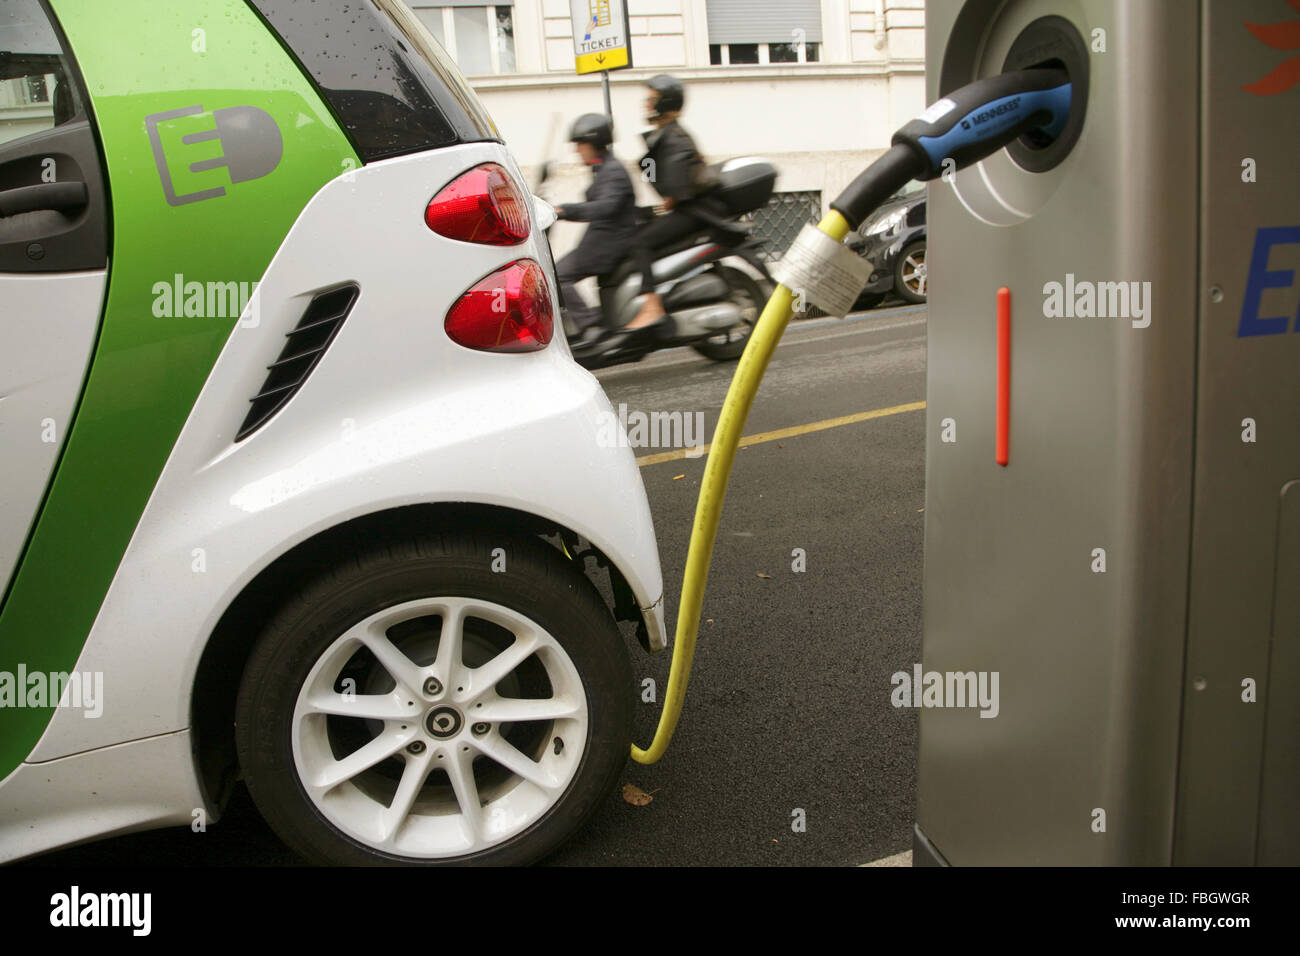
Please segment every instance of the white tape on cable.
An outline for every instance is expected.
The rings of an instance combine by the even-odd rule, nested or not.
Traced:
[[[804,300],[811,302],[832,316],[845,317],[870,277],[872,265],[846,246],[827,235],[809,223],[804,226],[785,255],[771,270],[774,277],[794,294],[797,306]]]

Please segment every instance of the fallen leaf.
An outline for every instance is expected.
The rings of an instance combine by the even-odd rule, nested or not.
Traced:
[[[757,577],[764,579],[771,579],[772,575],[761,572],[757,572]]]
[[[784,447],[782,443],[778,442],[777,444],[777,448],[782,448]]]
[[[714,624],[714,619],[706,619],[706,623],[712,624],[713,622]]]
[[[922,508],[917,510],[917,513],[922,513],[926,509]]]
[[[680,474],[676,476],[674,476],[672,480],[678,480],[684,478],[685,476],[684,474]]]
[[[652,802],[654,791],[647,793],[630,783],[626,783],[623,788],[622,795],[624,801],[635,806],[645,806]]]

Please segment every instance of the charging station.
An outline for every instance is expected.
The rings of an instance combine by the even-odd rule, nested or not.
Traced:
[[[922,707],[914,862],[918,865],[1223,865],[1300,863],[1300,360],[1300,190],[1300,89],[1286,39],[1300,31],[1300,7],[1289,1],[929,0],[927,7],[927,101],[1005,70],[1050,67],[1068,72],[1076,97],[1067,128],[1050,142],[1029,137],[929,186],[929,347],[923,670],[942,674],[997,673],[1001,699],[995,718],[958,706]]]

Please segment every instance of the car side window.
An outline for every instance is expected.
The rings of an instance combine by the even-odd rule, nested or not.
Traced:
[[[62,42],[61,32],[40,0],[0,0],[0,273],[56,273],[105,268],[107,258],[108,214],[103,170],[87,96],[74,58]]]
[[[84,114],[84,104],[72,76],[71,67],[54,29],[37,0],[6,0],[0,7],[0,146],[5,144],[61,126]]]

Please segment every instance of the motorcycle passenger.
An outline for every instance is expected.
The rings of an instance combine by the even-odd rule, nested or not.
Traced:
[[[576,284],[585,278],[610,272],[628,253],[637,228],[634,188],[627,172],[611,151],[612,130],[608,117],[592,113],[579,117],[572,125],[570,138],[583,162],[592,168],[593,177],[584,202],[560,205],[555,209],[558,219],[590,223],[578,245],[556,262],[557,279],[561,287],[561,296],[570,319],[579,333],[597,323],[600,317],[600,310],[586,304],[577,291]]]
[[[717,183],[691,137],[677,120],[684,106],[684,86],[674,77],[661,73],[647,81],[646,116],[655,128],[644,135],[648,151],[641,161],[641,169],[663,199],[663,205],[667,212],[641,228],[635,239],[633,254],[642,277],[642,291],[648,294],[637,315],[625,328],[637,337],[659,338],[672,336],[672,321],[666,313],[660,296],[654,292],[653,264],[656,250],[700,231],[727,214],[725,204],[710,195]]]

